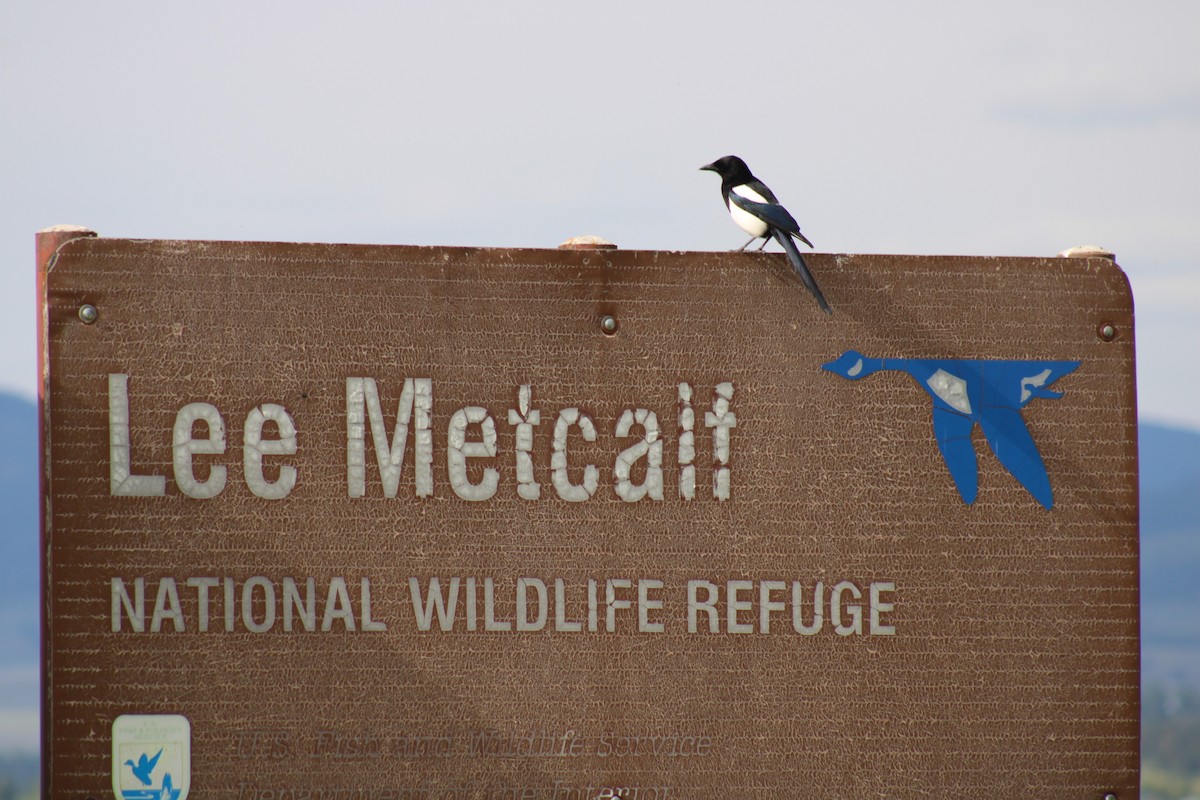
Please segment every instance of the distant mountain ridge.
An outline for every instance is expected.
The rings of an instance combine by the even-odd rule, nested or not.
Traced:
[[[1143,683],[1162,681],[1200,688],[1200,560],[1200,432],[1144,423],[1139,426],[1141,530],[1141,576]]]
[[[36,403],[12,394],[0,393],[0,643],[0,676],[29,674],[26,669],[13,672],[10,668],[35,666],[40,662],[38,604],[39,581],[38,542],[39,536],[37,448],[38,437]],[[0,708],[12,694],[20,694],[28,689],[0,685]],[[18,682],[23,688],[28,681],[23,679]]]
[[[35,402],[11,394],[0,393],[0,509],[4,510],[0,523],[0,610],[13,600],[36,599],[38,587],[37,542],[38,534],[37,415]]]

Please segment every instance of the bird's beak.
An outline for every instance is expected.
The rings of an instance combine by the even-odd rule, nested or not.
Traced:
[[[711,163],[698,168],[702,171],[712,171],[716,172],[717,170],[714,163]]]

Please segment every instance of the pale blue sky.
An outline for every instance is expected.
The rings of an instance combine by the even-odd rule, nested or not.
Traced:
[[[721,210],[712,177],[698,166],[735,151],[771,184],[821,251],[1049,256],[1071,245],[1098,244],[1113,250],[1132,279],[1137,304],[1140,410],[1144,417],[1200,428],[1200,274],[1195,236],[1200,222],[1200,6],[1191,2],[1013,2],[996,5],[934,3],[411,3],[213,2],[185,4],[10,1],[0,11],[0,326],[0,387],[32,396],[36,390],[33,234],[56,223],[81,223],[107,236],[552,247],[573,234],[598,233],[626,248],[725,249],[743,241]]]

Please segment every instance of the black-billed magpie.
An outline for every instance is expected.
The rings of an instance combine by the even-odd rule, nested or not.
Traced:
[[[793,240],[793,236],[813,248],[812,243],[800,232],[798,224],[767,186],[752,174],[745,162],[737,156],[728,155],[700,168],[715,172],[722,177],[721,189],[724,202],[734,222],[753,238],[739,249],[745,250],[756,238],[764,239],[760,251],[772,237],[783,247],[795,271],[809,291],[813,294],[822,310],[829,314],[833,313]]]

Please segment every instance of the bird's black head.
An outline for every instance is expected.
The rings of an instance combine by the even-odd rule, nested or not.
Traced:
[[[702,167],[699,169],[717,172],[724,180],[733,179],[741,179],[748,180],[753,176],[743,160],[734,155],[728,155]]]

